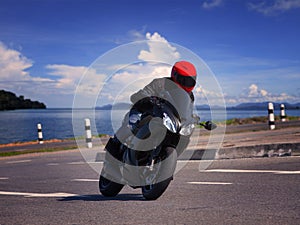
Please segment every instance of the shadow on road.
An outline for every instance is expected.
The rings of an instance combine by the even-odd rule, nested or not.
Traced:
[[[106,197],[102,195],[98,194],[99,195],[94,194],[96,195],[85,195],[75,196],[65,197],[58,200],[59,201],[110,201],[114,200],[123,201],[143,201],[145,200],[141,194],[120,194],[115,197]]]

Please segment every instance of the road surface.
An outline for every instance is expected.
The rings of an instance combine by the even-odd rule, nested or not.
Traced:
[[[0,224],[300,224],[300,157],[283,157],[225,160],[205,161],[209,166],[205,171],[198,171],[204,161],[194,160],[190,162],[176,174],[169,187],[162,197],[155,201],[145,201],[139,189],[124,188],[118,196],[113,198],[107,198],[100,195],[98,189],[98,174],[83,159],[79,151],[73,151],[25,155],[0,159]],[[103,162],[95,162],[100,169]]]

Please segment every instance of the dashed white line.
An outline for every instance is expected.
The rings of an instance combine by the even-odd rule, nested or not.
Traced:
[[[30,162],[33,160],[21,160],[17,161],[9,161],[5,163],[7,164],[11,164],[24,163]]]
[[[82,161],[78,161],[80,162],[74,162],[66,163],[69,165],[79,165],[86,164],[86,162]]]
[[[300,171],[275,171],[277,172],[274,171],[275,174],[300,174]]]
[[[10,178],[6,177],[0,177],[0,180],[8,180]]]
[[[100,180],[98,179],[73,179],[72,181],[86,182],[97,182]]]
[[[234,183],[222,182],[186,182],[190,184],[206,185],[230,185]]]
[[[99,162],[94,161],[96,162],[90,162],[90,161],[86,163],[91,164],[103,164],[105,162],[102,161],[97,161]]]
[[[245,170],[229,169],[213,169],[209,170],[202,171],[204,172],[210,172],[227,173],[265,173],[282,174],[300,174],[300,171],[289,171],[273,170]]]
[[[10,195],[15,196],[32,197],[71,197],[78,196],[77,194],[65,193],[35,193],[19,192],[12,192],[4,191],[0,191],[0,195]]]
[[[46,165],[51,166],[56,166],[60,164],[58,163],[49,163]]]
[[[77,162],[71,162],[66,164],[71,165],[75,165],[90,164],[103,164],[103,161],[96,162],[94,161],[81,161]]]

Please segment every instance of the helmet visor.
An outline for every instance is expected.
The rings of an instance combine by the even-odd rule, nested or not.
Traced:
[[[185,87],[194,87],[196,84],[196,76],[186,76],[182,75],[177,72],[175,72],[174,75],[174,77],[176,81],[177,82],[181,85]]]

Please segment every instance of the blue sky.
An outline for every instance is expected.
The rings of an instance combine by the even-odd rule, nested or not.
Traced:
[[[235,105],[239,103],[252,101],[300,102],[300,45],[299,41],[300,33],[300,0],[195,0],[153,1],[130,0],[126,1],[106,0],[91,1],[77,0],[0,0],[0,89],[8,90],[32,99],[45,102],[48,107],[71,107],[76,89],[81,77],[88,67],[100,56],[114,48],[127,43],[143,40],[162,40],[166,43],[175,43],[190,50],[203,59],[213,72],[223,91],[226,105]],[[201,86],[201,71],[198,80]],[[205,91],[206,87],[202,85],[200,89]],[[210,91],[205,95],[214,95]]]

